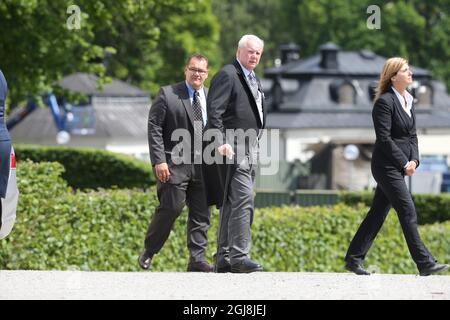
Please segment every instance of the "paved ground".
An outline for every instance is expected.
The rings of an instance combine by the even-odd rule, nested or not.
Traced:
[[[450,300],[450,276],[436,276],[422,277],[411,275],[382,275],[358,276],[347,273],[279,273],[265,272],[249,274],[219,274],[132,272],[128,273],[112,272],[48,271],[0,271],[0,299],[133,299],[170,300],[174,299],[187,300],[261,300],[273,299],[278,300],[321,299],[425,299]]]

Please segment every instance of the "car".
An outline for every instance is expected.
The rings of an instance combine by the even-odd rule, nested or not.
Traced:
[[[10,166],[9,177],[6,192],[5,198],[1,198],[0,225],[0,239],[6,238],[11,232],[15,223],[16,217],[16,211],[18,203],[19,195],[19,191],[17,186],[16,173],[16,162],[14,150],[11,146],[10,161]]]

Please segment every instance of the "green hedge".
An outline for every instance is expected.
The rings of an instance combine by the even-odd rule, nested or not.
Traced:
[[[367,211],[365,206],[350,207],[340,204],[330,207],[311,207],[307,208],[291,207],[263,209],[258,211],[255,220],[253,253],[264,265],[268,270],[277,271],[343,272],[343,258],[350,242]],[[391,211],[381,231],[368,254],[365,264],[370,270],[383,273],[417,273],[417,269],[409,253],[396,215]],[[420,226],[420,232],[423,240],[432,253],[441,261],[450,261],[450,221],[439,224]]]
[[[436,194],[414,194],[413,197],[418,217],[418,223],[422,225],[425,224],[431,224],[437,222],[441,222],[450,220],[450,194],[446,193]],[[373,198],[373,192],[343,192],[339,194],[339,202],[352,206],[362,203],[369,207],[371,206]]]
[[[21,193],[16,224],[11,235],[0,243],[0,269],[5,269],[139,271],[136,258],[142,249],[144,236],[157,202],[154,187],[146,192],[138,190],[103,190],[88,192],[72,192],[58,176],[62,167],[54,164],[38,164],[22,163],[18,172],[19,186]],[[341,204],[331,207],[312,207],[308,208],[292,207],[256,209],[254,220],[252,258],[262,263],[267,271],[343,272],[343,260],[348,244],[367,210],[365,206],[350,207]],[[384,273],[417,273],[413,262],[409,255],[397,218],[391,213],[367,258],[367,267]],[[152,271],[185,271],[188,257],[186,246],[186,211],[178,220],[166,244],[153,261]],[[450,222],[419,227],[424,241],[434,255],[442,261],[450,262]],[[210,262],[215,251],[218,214],[215,209],[212,214],[212,224],[209,234],[210,244],[208,248],[207,257]],[[53,184],[58,184],[58,188],[45,190]]]
[[[63,177],[71,187],[78,189],[87,189],[108,188],[115,186],[122,188],[147,188],[154,184],[154,179],[151,170],[150,164],[127,156],[99,149],[87,148],[50,147],[27,145],[14,145],[17,161],[22,161],[27,159],[37,162],[45,161],[52,162],[59,162],[64,166],[65,170]]]

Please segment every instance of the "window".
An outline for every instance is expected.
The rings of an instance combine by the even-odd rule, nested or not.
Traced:
[[[415,97],[417,100],[417,105],[420,106],[431,106],[433,102],[433,90],[430,84],[422,84],[417,88],[415,90]]]
[[[341,85],[338,91],[338,103],[341,104],[354,104],[355,102],[355,90],[351,84],[344,84],[342,85]]]
[[[92,105],[88,105],[84,106],[71,106],[71,107],[67,114],[67,128],[70,133],[74,135],[94,135],[96,131],[95,128],[96,117],[95,116],[95,111]]]
[[[355,88],[351,82],[347,80],[340,80],[333,82],[330,86],[330,93],[331,99],[339,104],[344,105],[354,105],[356,102],[356,92]]]

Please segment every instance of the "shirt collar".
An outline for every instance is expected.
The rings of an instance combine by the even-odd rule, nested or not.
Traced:
[[[191,87],[191,85],[187,82],[189,81],[185,80],[185,83],[187,87],[190,99],[191,98],[192,98],[194,94],[195,89]],[[203,87],[198,90],[201,97],[202,95],[203,97],[204,92]]]
[[[243,71],[246,78],[248,78],[248,75],[251,73],[253,73],[247,69],[243,66],[239,60],[238,58],[237,60],[241,67]]]
[[[392,85],[392,88],[397,97],[402,105],[403,107],[403,103],[406,98],[407,108],[410,109],[412,108],[412,103],[414,98],[413,97],[407,90],[405,90],[405,94],[404,98]]]

